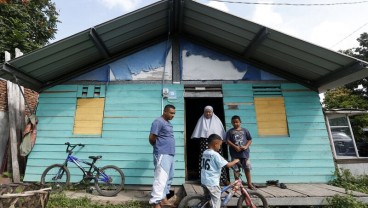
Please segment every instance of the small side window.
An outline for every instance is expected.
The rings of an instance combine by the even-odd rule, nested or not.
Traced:
[[[352,134],[349,126],[349,122],[348,118],[344,115],[342,116],[330,116],[328,120],[331,132],[331,134],[335,151],[336,155],[336,156],[341,157],[352,156],[356,157],[357,156],[354,142]]]

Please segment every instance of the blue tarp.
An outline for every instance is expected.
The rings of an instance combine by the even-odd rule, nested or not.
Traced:
[[[105,65],[85,74],[73,79],[74,80],[82,80],[101,81],[105,82],[113,80],[132,80],[134,75],[136,75],[142,72],[148,72],[159,68],[164,67],[171,42],[164,41],[118,60]],[[197,45],[185,40],[181,40],[180,43],[181,51],[187,51],[184,55],[188,57],[193,56],[200,56],[207,57],[213,60],[225,61],[229,61],[233,64],[234,68],[240,72],[244,72],[244,76],[238,78],[244,80],[282,80],[281,78],[238,60],[229,57],[223,54],[216,52],[204,47]],[[180,62],[181,71],[183,70],[182,61]],[[111,71],[114,77],[109,77]],[[228,68],[223,70],[229,70]]]

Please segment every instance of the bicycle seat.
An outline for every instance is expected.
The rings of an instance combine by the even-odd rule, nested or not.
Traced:
[[[97,160],[102,158],[102,156],[89,156],[90,159]]]

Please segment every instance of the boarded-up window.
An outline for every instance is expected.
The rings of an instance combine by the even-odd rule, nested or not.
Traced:
[[[77,101],[77,108],[75,117],[74,128],[74,134],[100,135],[102,131],[102,126],[104,107],[104,98],[79,98]]]
[[[281,94],[281,90],[277,87],[253,87],[254,93],[254,101],[256,113],[256,117],[258,128],[258,132],[259,136],[288,136],[288,131],[286,115],[285,110],[284,99]]]
[[[78,90],[78,94],[77,107],[74,124],[74,128],[73,133],[77,135],[101,135],[102,130],[103,118],[104,106],[105,86],[95,85],[90,85],[88,86],[79,86]]]

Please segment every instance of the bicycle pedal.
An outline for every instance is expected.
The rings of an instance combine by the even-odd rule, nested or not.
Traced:
[[[91,187],[85,191],[88,193],[93,194],[93,193],[95,190],[95,188],[93,187]]]

